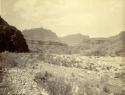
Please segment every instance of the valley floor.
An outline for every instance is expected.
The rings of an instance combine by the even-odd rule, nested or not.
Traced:
[[[125,58],[121,57],[109,57],[90,56],[70,55],[60,55],[52,54],[32,53],[23,53],[19,54],[7,53],[8,54],[3,54],[4,56],[6,55],[10,56],[8,60],[10,60],[16,63],[16,66],[7,69],[6,76],[5,75],[6,80],[3,81],[3,83],[7,82],[10,86],[4,91],[9,95],[13,94],[36,95],[125,95]]]

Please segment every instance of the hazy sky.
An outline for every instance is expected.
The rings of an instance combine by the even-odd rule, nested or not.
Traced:
[[[2,17],[8,21],[11,24],[22,30],[25,29],[36,27],[43,27],[49,29],[50,29],[57,34],[57,35],[62,36],[70,34],[81,33],[85,35],[88,35],[92,37],[105,37],[115,35],[124,30],[125,30],[125,25],[124,21],[125,21],[124,17],[124,12],[125,0],[2,0]]]

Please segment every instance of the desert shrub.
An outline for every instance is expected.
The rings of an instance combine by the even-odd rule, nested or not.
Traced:
[[[9,67],[12,67],[16,65],[16,62],[10,57],[9,53],[5,52],[6,53],[1,53],[0,56],[0,81],[1,83],[3,79],[3,75],[4,76],[6,72]]]
[[[80,64],[80,61],[79,61],[75,59],[77,58],[68,56],[62,55],[64,56],[50,55],[46,55],[43,61],[46,63],[53,64],[53,65],[57,65],[67,67],[73,67],[78,68],[82,68]]]
[[[115,78],[119,78],[121,81],[125,83],[125,71],[121,71],[123,72],[115,73],[115,77],[114,75]]]
[[[10,53],[6,52],[2,53],[0,53],[0,67],[7,68],[13,67],[17,65],[17,63],[11,55]]]
[[[6,95],[10,94],[11,95],[11,91],[12,93],[14,91],[13,87],[11,87],[9,80],[7,78],[7,70],[12,67],[16,66],[16,64],[17,64],[8,52],[3,52],[5,53],[0,53],[0,95]]]
[[[4,76],[3,80],[4,81],[0,82],[0,95],[12,95],[14,91],[14,89],[11,85],[9,81],[10,80],[6,80],[8,79]]]
[[[123,88],[125,87],[120,87],[116,85],[106,84],[103,88],[103,92],[108,93],[106,94],[111,94],[112,93],[114,95],[125,95],[125,90]]]
[[[105,56],[104,50],[103,52],[98,50],[96,50],[92,52],[91,55],[98,56]]]
[[[72,87],[70,83],[71,82],[66,81],[66,79],[62,78],[55,77],[50,74],[51,73],[45,72],[44,74],[42,73],[37,73],[35,77],[35,81],[36,81],[38,85],[44,87],[45,89],[49,94],[50,95],[73,95],[72,92]]]
[[[52,79],[51,81],[48,81],[48,84],[47,89],[50,95],[72,95],[72,91],[71,93],[72,87],[71,89],[70,83],[67,83],[65,82],[61,79],[55,78],[56,79]]]
[[[10,85],[11,82],[8,80],[7,75],[7,70],[5,68],[1,67],[0,68],[0,95],[11,95],[13,93],[14,89],[15,88],[11,87],[11,83]]]
[[[79,88],[78,91],[77,95],[106,95],[104,94],[103,93],[101,89],[101,86],[98,81],[95,81],[87,80],[85,81],[80,81],[77,83]]]

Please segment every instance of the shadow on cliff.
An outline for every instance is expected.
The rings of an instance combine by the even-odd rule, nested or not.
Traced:
[[[22,31],[20,31],[15,27],[8,24],[4,19],[0,17],[0,52],[8,51],[11,52],[29,52],[29,49],[25,39],[24,38],[23,34],[20,32]]]

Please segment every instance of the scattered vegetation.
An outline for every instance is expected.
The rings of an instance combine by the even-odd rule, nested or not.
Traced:
[[[37,95],[125,95],[125,87],[124,68],[125,64],[123,63],[124,59],[120,57],[107,57],[89,56],[89,57],[77,55],[59,55],[53,54],[31,53],[20,53],[18,54],[5,52],[0,54],[0,80],[1,78],[0,86],[0,94],[8,95],[15,94]]]
[[[70,82],[63,78],[60,78],[52,76],[51,73],[45,72],[45,74],[39,73],[36,74],[35,79],[35,80],[38,84],[39,85],[45,88],[46,90],[49,94],[50,95],[73,95],[72,92],[72,87],[70,83]]]
[[[11,87],[11,83],[8,79],[7,77],[7,73],[8,69],[16,66],[16,62],[14,60],[9,54],[8,52],[3,52],[5,53],[1,53],[0,56],[0,95],[6,95],[10,94],[8,95],[13,94],[11,93],[15,90],[13,89],[15,88]]]

